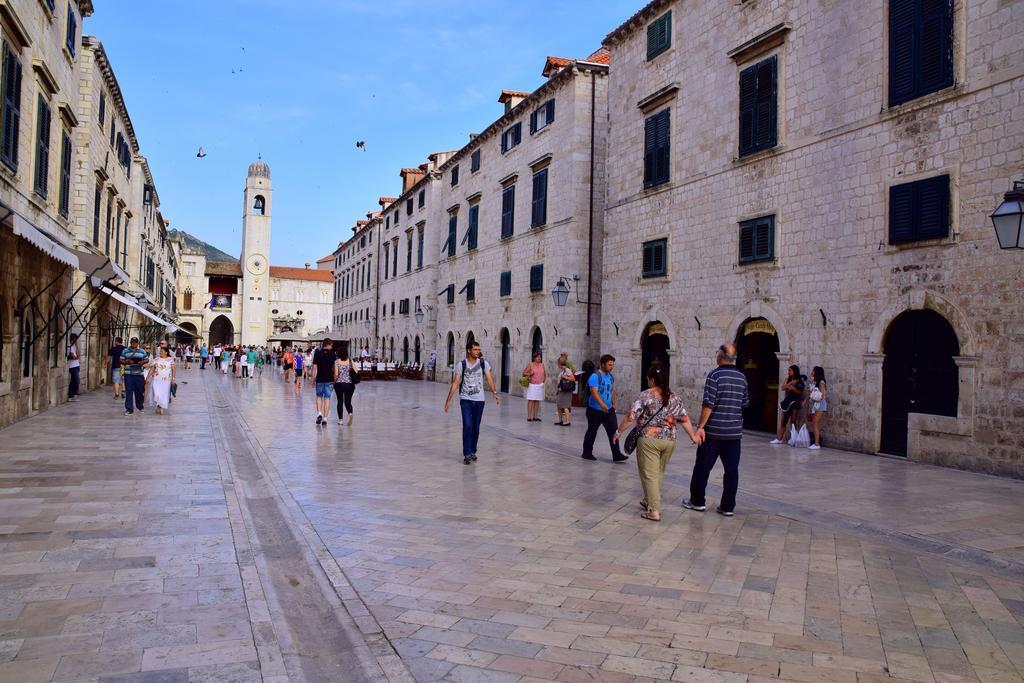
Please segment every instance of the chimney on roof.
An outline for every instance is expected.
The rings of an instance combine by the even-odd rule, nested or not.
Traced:
[[[310,269],[311,265],[311,263],[307,262],[304,265],[306,270]]]
[[[470,143],[471,142],[474,141],[478,136],[478,134],[476,133],[472,133],[468,135]]]
[[[400,172],[402,179],[402,195],[406,192],[421,179],[422,179],[426,172],[418,168],[403,168]]]
[[[510,111],[526,98],[530,94],[524,92],[507,90],[503,90],[497,102],[504,104],[504,112],[507,113]]]

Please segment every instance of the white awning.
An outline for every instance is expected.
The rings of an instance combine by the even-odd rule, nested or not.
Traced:
[[[104,255],[81,249],[73,250],[78,260],[78,269],[100,281],[110,281],[116,278],[127,284],[131,277],[119,266],[108,257]]]
[[[184,331],[179,326],[152,313],[144,306],[134,299],[105,285],[101,285],[100,289],[116,300],[138,311],[148,318],[170,330],[177,330]],[[95,277],[92,282],[96,283]]]
[[[79,264],[77,256],[68,248],[64,246],[47,233],[34,225],[17,213],[11,213],[10,218],[14,234],[21,237],[32,244],[55,260],[73,267],[78,268]]]

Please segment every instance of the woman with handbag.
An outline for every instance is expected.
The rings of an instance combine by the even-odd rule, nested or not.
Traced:
[[[661,489],[666,467],[674,451],[677,425],[681,425],[693,443],[699,445],[700,439],[696,434],[679,397],[670,390],[667,370],[662,365],[653,365],[647,373],[647,383],[650,388],[640,394],[631,406],[614,437],[614,441],[618,441],[622,432],[633,423],[637,425],[627,437],[624,446],[625,453],[631,453],[636,448],[638,469],[644,494],[640,504],[643,509],[642,518],[656,522],[661,521]]]
[[[346,344],[339,344],[340,350],[337,355],[334,366],[334,389],[336,394],[338,407],[338,424],[342,425],[345,409],[349,412],[348,425],[352,425],[353,417],[352,399],[356,385],[360,380],[359,374],[349,358]]]
[[[558,420],[554,423],[558,426],[571,426],[571,411],[572,397],[576,390],[576,375],[568,363],[567,354],[562,353],[557,360],[558,374],[557,380],[556,411]]]
[[[527,422],[540,421],[539,414],[540,404],[544,399],[544,386],[546,378],[546,372],[542,360],[542,354],[538,351],[533,354],[531,362],[524,370],[522,374],[528,381],[526,386],[527,414]]]
[[[813,434],[813,443],[807,447],[813,450],[820,449],[820,428],[822,417],[828,410],[827,389],[823,367],[815,366],[812,371],[812,387],[809,397],[808,423]]]
[[[149,376],[152,395],[152,400],[156,407],[156,414],[162,414],[168,409],[171,399],[171,388],[176,379],[176,370],[175,359],[171,356],[169,348],[162,344],[158,348],[158,357],[149,365]]]

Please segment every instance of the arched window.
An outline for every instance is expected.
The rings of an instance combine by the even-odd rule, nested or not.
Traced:
[[[304,290],[299,288],[296,292],[296,301],[301,302],[305,301],[304,300]]]
[[[253,212],[259,215],[265,215],[265,198],[261,195],[257,195],[254,200],[253,207]]]
[[[193,293],[190,289],[186,289],[183,294],[183,309],[188,310],[192,309],[193,305]]]
[[[20,356],[19,363],[22,369],[22,375],[25,379],[31,377],[34,369],[34,346],[33,339],[35,328],[34,312],[26,300],[21,309],[20,340]]]
[[[455,363],[455,338],[453,333],[449,332],[447,340],[447,364],[449,367],[453,367]]]

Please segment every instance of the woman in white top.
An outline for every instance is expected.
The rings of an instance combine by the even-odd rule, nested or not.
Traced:
[[[157,414],[162,414],[169,407],[171,395],[171,386],[176,377],[176,367],[174,359],[166,346],[161,346],[158,351],[158,357],[149,365],[149,369],[152,397],[156,407]]]

